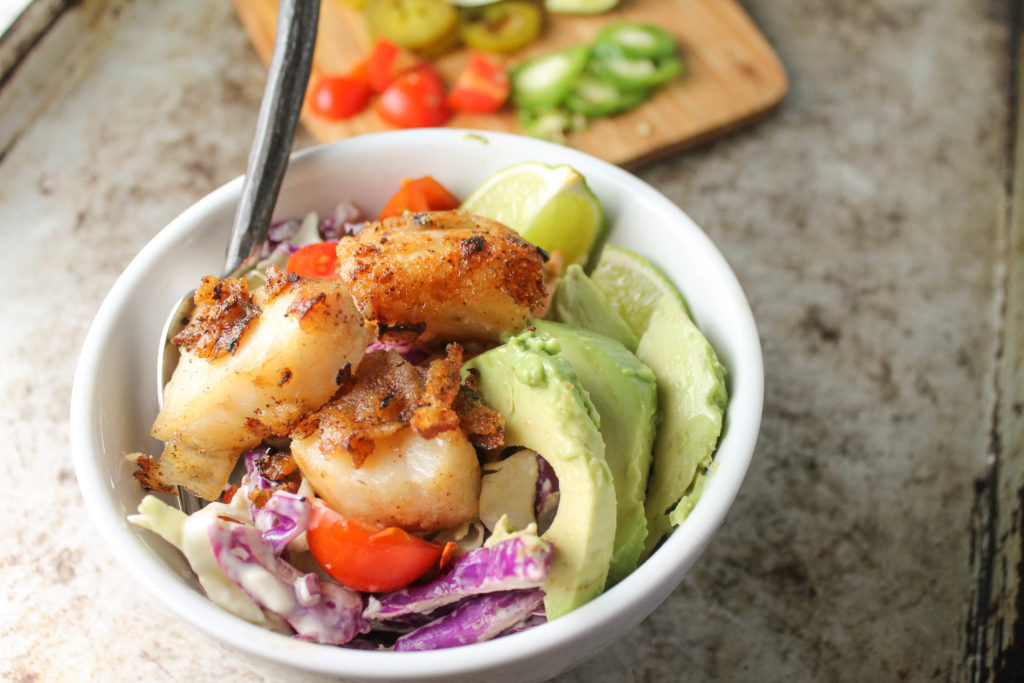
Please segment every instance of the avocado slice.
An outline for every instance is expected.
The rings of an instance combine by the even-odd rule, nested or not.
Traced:
[[[553,319],[577,328],[584,328],[618,341],[631,352],[636,350],[639,339],[580,266],[574,264],[569,266],[564,276],[559,279],[551,307]]]
[[[617,583],[637,567],[647,533],[644,503],[657,420],[657,387],[654,373],[618,341],[585,329],[575,329],[552,321],[533,321],[538,336],[557,340],[560,347],[559,355],[571,363],[601,418],[600,430],[605,446],[605,458],[611,471],[616,497],[616,522],[615,539],[608,579],[609,585]]]
[[[544,586],[546,616],[553,620],[601,594],[605,586],[614,544],[616,519],[615,494],[611,473],[605,459],[598,414],[569,362],[557,356],[558,342],[541,338],[533,331],[527,331],[472,359],[463,365],[463,372],[478,372],[477,388],[483,400],[505,418],[505,445],[522,445],[544,456],[559,479],[560,501],[555,518],[542,538],[552,544],[554,551],[549,576]]]
[[[655,440],[653,462],[646,504],[648,531],[643,557],[648,557],[667,532],[684,520],[703,487],[703,477],[694,485],[698,475],[707,472],[722,429],[724,413],[728,399],[724,376],[725,372],[712,347],[686,313],[680,300],[664,294],[655,306],[637,349],[637,357],[654,371],[658,384],[658,401],[661,417],[661,423]],[[687,504],[679,505],[685,496]]]

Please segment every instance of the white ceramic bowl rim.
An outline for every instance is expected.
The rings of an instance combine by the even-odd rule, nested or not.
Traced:
[[[726,431],[716,456],[720,463],[704,494],[684,524],[636,571],[598,598],[547,625],[491,641],[450,650],[404,653],[364,651],[320,646],[286,637],[243,621],[217,607],[182,580],[167,580],[174,575],[133,533],[110,500],[112,485],[104,479],[99,462],[107,456],[96,427],[102,407],[96,400],[100,379],[94,371],[117,323],[117,316],[152,266],[170,246],[194,229],[197,221],[215,208],[235,205],[243,180],[238,177],[197,202],[156,235],[127,267],[104,300],[87,335],[76,372],[71,404],[71,441],[75,470],[88,511],[111,549],[129,572],[171,611],[208,634],[248,653],[310,671],[370,679],[391,679],[449,676],[512,665],[523,658],[536,657],[585,641],[598,626],[615,619],[630,627],[639,595],[668,595],[720,526],[743,480],[756,442],[763,401],[763,365],[756,328],[740,285],[717,249],[693,221],[661,194],[624,170],[574,150],[557,147],[557,158],[585,172],[596,172],[628,192],[631,201],[644,202],[676,221],[686,243],[702,254],[710,269],[720,271],[724,297],[735,303],[732,346],[739,350],[730,360],[732,385]],[[294,155],[290,171],[334,155],[370,148],[381,154],[400,153],[406,146],[434,141],[464,144],[466,140],[537,151],[538,158],[554,154],[551,144],[506,134],[448,129],[433,129],[387,133],[355,138],[309,149]]]

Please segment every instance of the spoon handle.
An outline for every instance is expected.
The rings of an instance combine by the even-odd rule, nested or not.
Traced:
[[[265,240],[289,157],[293,139],[311,69],[319,16],[320,0],[282,0],[279,4],[275,42],[266,85],[259,114],[255,138],[251,149],[240,202],[235,215],[226,255],[225,276],[232,276],[255,259]]]

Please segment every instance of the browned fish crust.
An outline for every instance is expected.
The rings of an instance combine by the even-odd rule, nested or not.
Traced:
[[[172,340],[175,344],[205,359],[212,360],[234,353],[251,322],[259,316],[263,307],[285,292],[299,290],[286,314],[296,316],[305,330],[312,326],[334,323],[313,314],[328,297],[309,280],[292,274],[286,275],[274,264],[267,267],[265,286],[252,295],[244,278],[229,278],[221,279],[211,276],[204,277],[194,295],[195,308],[190,321]]]
[[[422,383],[416,367],[408,363],[395,351],[378,351],[365,355],[359,366],[350,389],[336,398],[306,421],[316,424],[325,452],[347,450],[358,468],[373,451],[375,440],[395,433],[408,424],[411,418]]]
[[[162,481],[157,461],[152,456],[139,453],[134,457],[137,468],[133,473],[133,477],[137,480],[144,489],[155,491],[161,493],[169,494],[175,492],[175,488]]]
[[[528,315],[543,313],[549,293],[549,284],[545,279],[546,254],[501,223],[459,210],[398,216],[368,224],[358,235],[342,238],[338,245],[341,279],[350,289],[363,317],[378,322],[382,338],[423,340],[440,339],[499,339],[502,333],[520,330]]]
[[[194,295],[195,310],[188,325],[174,337],[173,343],[203,358],[213,360],[234,352],[251,321],[259,315],[259,309],[253,302],[245,279],[221,279],[208,276],[203,278]]]

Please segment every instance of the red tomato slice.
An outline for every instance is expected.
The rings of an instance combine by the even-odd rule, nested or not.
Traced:
[[[430,176],[425,176],[414,180],[410,179],[403,179],[399,190],[389,199],[380,215],[379,220],[392,216],[400,215],[407,211],[415,212],[448,210],[458,208],[462,202],[442,185]]]
[[[377,592],[397,589],[408,585],[431,569],[441,556],[442,546],[418,538],[397,527],[391,527],[381,530],[357,520],[346,519],[322,503],[314,503],[306,536],[312,555],[329,575],[347,587],[364,592]]]
[[[473,52],[448,97],[448,105],[453,110],[470,113],[492,113],[501,109],[509,98],[510,83],[504,68],[479,53]]]
[[[384,90],[377,104],[376,109],[381,118],[395,126],[405,128],[441,126],[449,119],[450,112],[447,106],[444,87],[440,76],[436,69],[430,65],[424,65],[400,75]]]
[[[240,490],[238,486],[234,485],[230,485],[225,491],[222,495],[221,500],[224,504],[230,504],[237,492]]]
[[[286,268],[286,273],[295,273],[299,275],[324,280],[336,279],[340,277],[339,268],[339,259],[337,253],[337,241],[325,241],[304,246],[300,248],[289,257]]]
[[[378,38],[365,62],[365,71],[369,83],[375,92],[382,92],[401,74],[419,66],[423,63],[422,59],[410,51],[397,45],[386,38]]]
[[[326,118],[338,120],[350,117],[366,108],[373,94],[367,79],[351,75],[325,75],[318,79],[311,93],[310,106],[315,113]]]

